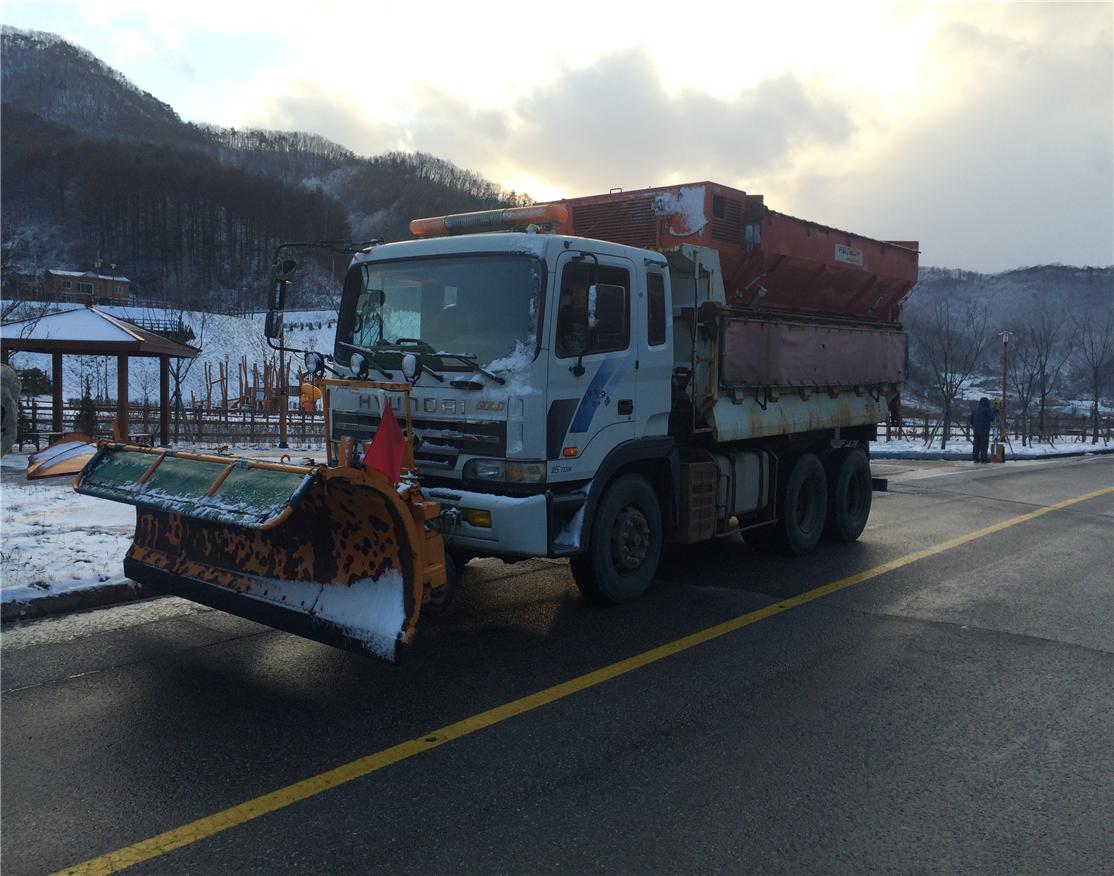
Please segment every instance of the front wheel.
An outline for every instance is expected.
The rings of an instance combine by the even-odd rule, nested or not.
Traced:
[[[660,505],[656,494],[645,478],[636,474],[627,474],[616,479],[608,488],[598,507],[592,524],[588,552],[572,558],[571,565],[573,576],[580,590],[589,599],[600,604],[619,604],[634,601],[644,594],[652,582],[661,556],[663,537]]]
[[[422,607],[422,613],[431,617],[444,617],[451,613],[455,603],[459,582],[460,567],[454,554],[446,551],[445,562],[446,579],[444,584],[439,587],[431,589]]]

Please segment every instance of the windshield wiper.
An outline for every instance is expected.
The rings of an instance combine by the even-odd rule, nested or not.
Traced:
[[[444,382],[444,376],[430,368],[424,363],[429,356],[436,356],[434,349],[430,344],[417,338],[399,338],[394,341],[383,341],[377,342],[377,348],[387,347],[392,352],[396,352],[404,354],[409,353],[417,356],[423,363],[423,373],[428,373],[439,382]]]
[[[342,341],[337,341],[339,345],[359,352],[368,354],[370,356],[369,363],[381,374],[388,379],[393,380],[394,378],[393,373],[385,370],[375,361],[375,357],[383,352],[383,351],[346,342]]]
[[[487,377],[501,385],[506,384],[506,379],[495,374],[482,367],[475,361],[476,357],[474,354],[442,352],[440,351],[434,354],[441,358],[450,358],[461,362],[469,366],[475,371]]]

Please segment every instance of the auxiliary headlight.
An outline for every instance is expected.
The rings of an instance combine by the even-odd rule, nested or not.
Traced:
[[[545,462],[524,462],[489,459],[473,459],[465,464],[463,474],[466,479],[497,481],[509,483],[543,483],[546,475]]]

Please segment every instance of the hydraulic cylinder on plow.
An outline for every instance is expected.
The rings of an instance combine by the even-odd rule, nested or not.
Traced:
[[[377,470],[360,467],[350,441],[343,439],[335,460],[328,433],[330,465],[294,465],[104,442],[74,483],[79,493],[136,505],[137,529],[124,561],[124,574],[140,583],[297,634],[391,661],[412,641],[427,592],[446,585],[443,541],[436,525],[441,506],[424,498],[414,472],[408,384],[364,382],[365,387],[405,393],[407,451],[398,485]]]

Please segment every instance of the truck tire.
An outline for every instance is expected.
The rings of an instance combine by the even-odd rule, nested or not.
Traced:
[[[458,573],[462,573],[464,568],[471,560],[475,558],[473,554],[453,548],[446,552],[452,559]]]
[[[827,516],[827,478],[823,466],[813,453],[805,453],[796,460],[784,480],[778,479],[779,518],[776,524],[744,532],[743,537],[747,543],[758,550],[775,552],[791,555],[800,555],[814,548],[822,536]]]
[[[870,512],[872,500],[872,482],[868,456],[861,450],[856,449],[833,459],[829,472],[829,489],[827,519],[824,536],[834,541],[848,543],[856,540],[864,530]]]
[[[19,399],[20,385],[19,380],[14,370],[8,366],[0,366],[0,417],[0,450],[4,454],[9,453],[17,439],[19,415]]]
[[[657,495],[645,478],[635,473],[619,476],[608,488],[597,509],[592,523],[588,551],[572,558],[570,564],[577,586],[588,599],[599,604],[619,604],[633,601],[641,597],[649,587],[657,570],[663,546],[663,533],[660,504]]]

